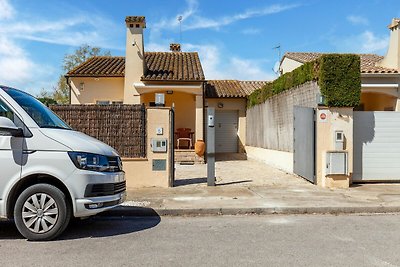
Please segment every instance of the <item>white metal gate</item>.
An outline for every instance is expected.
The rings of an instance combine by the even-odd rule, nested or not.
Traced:
[[[400,181],[400,112],[385,112],[354,112],[353,145],[354,154],[353,175],[353,181],[359,182],[366,181]]]
[[[315,132],[314,109],[306,107],[294,106],[294,119],[293,123],[294,129],[293,134],[294,162],[294,173],[299,175],[313,183],[315,183]]]
[[[216,110],[215,119],[215,146],[216,144],[215,151],[217,153],[238,153],[238,111],[228,111]]]

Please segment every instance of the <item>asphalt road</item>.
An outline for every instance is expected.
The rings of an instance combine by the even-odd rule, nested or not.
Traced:
[[[59,240],[50,242],[29,242],[21,238],[13,224],[9,222],[0,222],[0,266],[324,266],[400,266],[400,215],[367,215],[325,216],[317,215],[295,216],[276,216],[179,217],[115,218],[100,217],[72,224]]]

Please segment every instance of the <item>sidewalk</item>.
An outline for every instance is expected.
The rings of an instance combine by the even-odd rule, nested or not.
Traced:
[[[216,162],[217,187],[206,187],[206,165],[182,166],[176,165],[176,187],[164,189],[158,188],[128,189],[128,199],[122,206],[111,211],[113,215],[167,215],[186,216],[204,215],[269,214],[303,214],[312,213],[323,214],[328,213],[332,214],[347,213],[375,213],[400,212],[400,184],[371,184],[355,185],[348,189],[338,189],[332,190],[318,187],[313,185],[301,178],[278,170],[259,162],[251,160],[232,160]]]

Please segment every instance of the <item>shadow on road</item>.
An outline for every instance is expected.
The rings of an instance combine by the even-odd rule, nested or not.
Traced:
[[[154,212],[155,216],[137,217],[130,216],[124,217],[120,216],[116,217],[102,216],[97,216],[83,220],[73,219],[63,234],[55,240],[70,240],[88,238],[100,238],[109,237],[133,233],[156,227],[161,222],[161,218]],[[24,239],[19,233],[13,221],[0,221],[0,240],[7,240]]]

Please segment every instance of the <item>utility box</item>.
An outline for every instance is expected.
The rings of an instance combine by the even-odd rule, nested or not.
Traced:
[[[165,138],[155,138],[151,140],[151,144],[152,152],[165,153],[167,152],[167,139]]]
[[[332,152],[327,152],[326,157],[326,175],[347,175],[348,173],[348,155],[346,151],[330,151]]]

